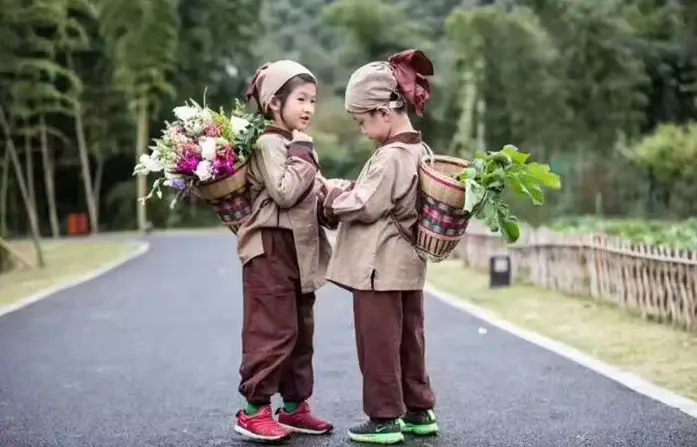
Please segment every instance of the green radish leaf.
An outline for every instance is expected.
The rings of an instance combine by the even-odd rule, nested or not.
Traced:
[[[531,163],[526,165],[528,174],[538,180],[542,185],[551,189],[561,189],[561,182],[560,177],[552,172],[550,166],[546,164],[535,163]]]
[[[510,157],[514,163],[518,165],[522,165],[526,163],[531,154],[523,153],[519,152],[515,146],[511,145],[507,145],[503,148],[502,152]]]

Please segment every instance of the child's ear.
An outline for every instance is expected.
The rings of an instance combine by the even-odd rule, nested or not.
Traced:
[[[280,112],[280,102],[279,98],[275,97],[273,97],[269,103],[269,107],[272,111],[276,112]]]

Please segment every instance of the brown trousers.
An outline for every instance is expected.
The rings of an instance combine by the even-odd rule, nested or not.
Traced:
[[[312,395],[314,378],[312,365],[314,324],[313,308],[315,300],[315,293],[301,294],[300,277],[292,231],[279,229],[263,229],[262,236],[265,254],[253,259],[243,266],[243,310],[241,380],[239,391],[251,404],[265,405],[270,402],[271,396],[279,392],[286,402],[302,402]]]
[[[425,350],[423,296],[423,291],[403,291],[385,292],[355,291],[354,296],[354,319],[359,366],[363,377],[363,398],[364,412],[372,419],[391,419],[403,416],[406,411],[421,411],[433,409],[435,402],[425,364]]]

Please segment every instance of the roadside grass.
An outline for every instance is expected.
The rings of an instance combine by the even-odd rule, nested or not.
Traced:
[[[697,334],[673,328],[667,325],[646,321],[631,313],[606,302],[596,301],[590,298],[570,296],[529,285],[515,284],[508,288],[490,289],[488,274],[464,267],[460,261],[453,260],[429,265],[428,281],[439,289],[477,305],[512,323],[579,349],[607,363],[631,372],[667,389],[697,401]]]
[[[46,265],[44,269],[19,266],[6,272],[0,274],[0,310],[4,307],[18,302],[27,297],[39,292],[93,272],[119,261],[137,250],[140,245],[136,242],[93,240],[43,240],[42,244]],[[29,260],[34,261],[34,252],[31,242],[26,240],[9,242],[12,248]]]

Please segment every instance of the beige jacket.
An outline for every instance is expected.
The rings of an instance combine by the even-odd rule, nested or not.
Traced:
[[[252,203],[252,214],[241,227],[238,233],[238,253],[243,264],[264,253],[261,235],[262,228],[279,228],[292,230],[294,237],[303,294],[313,292],[325,284],[326,267],[332,251],[324,229],[318,224],[317,209],[318,194],[322,184],[316,177],[318,172],[317,157],[310,143],[291,143],[292,136],[289,132],[272,127],[258,139],[259,151],[252,156],[247,175]]]
[[[399,134],[378,149],[364,167],[353,189],[347,190],[332,189],[325,200],[325,212],[332,218],[338,219],[340,223],[334,251],[327,270],[327,280],[351,290],[382,291],[422,290],[425,282],[426,264],[417,254],[411,242],[406,238],[413,234],[417,221],[418,165],[425,152],[419,132]]]

